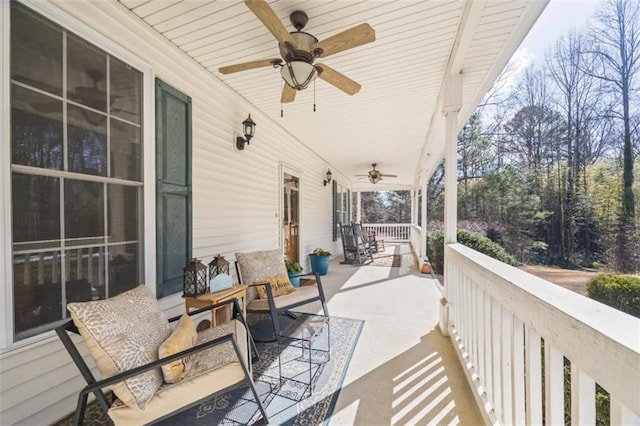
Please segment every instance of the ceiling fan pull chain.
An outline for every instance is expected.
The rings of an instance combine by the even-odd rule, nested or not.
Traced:
[[[316,83],[314,79],[314,99],[313,108],[313,112],[316,112]]]
[[[281,109],[280,114],[281,112],[281,118],[283,118],[284,117],[283,112],[283,106],[282,97],[281,99]],[[280,80],[281,84],[281,92],[283,91],[284,87],[284,83],[282,79]]]

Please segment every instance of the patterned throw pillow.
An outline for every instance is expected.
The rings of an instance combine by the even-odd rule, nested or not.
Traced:
[[[110,299],[80,303],[68,303],[67,308],[85,341],[102,377],[107,378],[124,371],[158,360],[158,347],[171,333],[171,328],[154,295],[146,286],[142,285]],[[111,387],[116,396],[125,404],[143,409],[155,394],[164,381],[159,368],[118,383]]]
[[[159,358],[164,358],[193,347],[198,338],[196,328],[190,316],[185,313],[179,320],[169,338],[162,343],[159,348]],[[176,383],[183,379],[189,372],[191,368],[191,357],[185,357],[162,366],[162,372],[164,377],[164,381],[168,383]]]
[[[287,271],[285,266],[283,254],[278,248],[277,250],[259,251],[248,253],[235,253],[242,278],[242,283],[249,285],[253,284],[257,281],[282,275],[287,275]],[[249,287],[247,294],[247,303],[249,303],[258,296],[254,287]]]
[[[256,283],[265,283],[265,285],[257,286],[256,289],[258,293],[260,299],[268,299],[266,288],[266,284],[271,284],[272,293],[274,297],[291,293],[295,290],[290,281],[287,275],[281,275],[274,277],[270,278],[256,281]]]

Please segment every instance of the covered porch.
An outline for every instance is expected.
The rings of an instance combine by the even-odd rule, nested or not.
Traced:
[[[367,322],[332,417],[333,424],[492,423],[541,424],[544,410],[546,424],[562,424],[565,407],[563,355],[571,361],[571,411],[573,424],[594,423],[595,382],[611,392],[612,424],[637,422],[640,409],[636,386],[640,381],[640,327],[635,319],[483,256],[456,243],[456,135],[545,7],[546,1],[378,1],[372,2],[268,1],[282,23],[296,10],[303,9],[310,15],[309,29],[322,39],[366,21],[376,29],[378,41],[328,59],[327,63],[362,83],[362,92],[351,97],[326,84],[298,93],[296,102],[281,106],[281,80],[268,69],[227,76],[218,71],[223,66],[279,54],[276,41],[242,2],[169,0],[49,1],[21,0],[0,5],[2,28],[2,139],[14,142],[13,117],[21,114],[60,123],[60,134],[44,157],[59,155],[58,164],[39,164],[40,156],[18,156],[20,142],[6,143],[0,154],[0,198],[3,202],[0,255],[0,287],[5,305],[0,333],[0,424],[46,424],[72,411],[82,381],[51,329],[66,316],[68,282],[78,281],[105,297],[116,292],[118,262],[127,261],[127,286],[147,284],[169,316],[185,311],[179,282],[185,259],[194,255],[206,263],[219,253],[232,260],[237,253],[297,246],[297,259],[308,269],[308,254],[319,246],[339,255],[341,248],[335,225],[352,221],[351,193],[370,190],[409,190],[412,198],[410,225],[363,224],[394,241],[412,242],[387,247],[423,261],[426,241],[426,182],[442,159],[446,158],[446,287],[412,269],[341,265],[334,259],[327,281],[330,315],[361,318]],[[14,34],[17,21],[41,23],[58,36],[41,41],[45,54],[27,56],[20,71],[59,70],[59,88],[47,80],[56,73],[25,76],[12,69],[11,41],[39,36],[30,23]],[[165,172],[181,182],[180,194],[186,201],[170,212],[189,220],[174,228],[165,209],[172,199],[160,190],[174,181],[160,179]],[[86,128],[105,144],[104,164],[68,134]],[[98,219],[83,227],[83,209],[74,217],[75,195],[90,194]],[[54,288],[57,301],[16,302],[21,286],[33,291]],[[374,163],[395,178],[372,184],[356,179]],[[247,113],[257,122],[256,134],[242,150],[236,148]],[[166,111],[189,116],[177,136],[163,127]],[[86,103],[81,94],[91,88],[103,90],[104,110]],[[177,156],[165,142],[175,136],[188,142]],[[27,222],[23,233],[16,218],[40,216],[48,220]],[[286,245],[286,230],[295,229],[296,244]],[[167,159],[186,160],[176,168],[163,168]],[[293,216],[288,191],[293,191],[299,204]],[[57,184],[34,191],[25,190],[47,180]],[[93,72],[95,58],[104,65],[104,74]],[[38,317],[45,302],[52,318]],[[124,98],[130,110],[111,108]],[[166,256],[164,249],[177,247],[179,256]],[[77,165],[68,154],[76,142]],[[19,314],[38,321],[18,323]],[[58,204],[41,202],[52,194]],[[73,60],[73,48],[85,55]]]

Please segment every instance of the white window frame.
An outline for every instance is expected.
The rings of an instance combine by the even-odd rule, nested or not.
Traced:
[[[336,204],[340,204],[340,206],[336,205],[336,211],[333,213],[336,214],[339,212],[337,223],[348,224],[353,222],[350,214],[352,210],[352,201],[350,196],[348,197],[346,195],[349,190],[349,196],[353,193],[350,186],[344,184],[340,181],[337,181],[337,185]],[[345,207],[343,204],[343,199],[346,198],[347,204]],[[347,210],[343,210],[344,207]],[[344,220],[346,217],[346,221]]]
[[[155,115],[154,92],[154,70],[151,65],[77,19],[48,2],[33,0],[19,0],[24,5],[98,47],[113,56],[138,69],[143,74],[143,113],[141,124],[143,132],[143,160],[142,164],[143,204],[142,228],[143,236],[141,241],[144,281],[153,284],[156,280],[155,231],[155,154],[154,137],[155,133],[154,120]],[[56,339],[54,330],[14,342],[14,323],[11,200],[11,143],[4,143],[0,151],[0,199],[3,207],[0,211],[0,220],[3,224],[0,228],[0,292],[4,305],[0,305],[0,309],[4,312],[0,329],[0,354],[46,340]],[[0,34],[0,100],[0,132],[2,140],[10,141],[10,118],[11,108],[9,96],[10,88],[10,1],[1,1],[0,6],[0,20],[2,27]],[[155,293],[155,286],[148,287]]]

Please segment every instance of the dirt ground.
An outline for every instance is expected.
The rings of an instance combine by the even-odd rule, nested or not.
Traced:
[[[573,291],[586,296],[586,286],[589,279],[599,274],[594,272],[579,270],[562,269],[557,267],[552,267],[536,265],[526,265],[520,268],[534,275]]]

